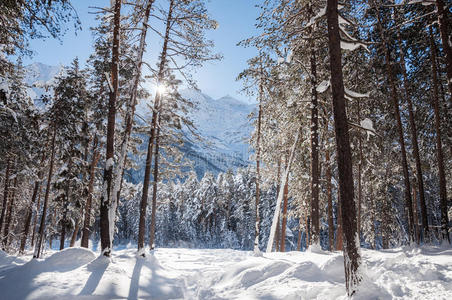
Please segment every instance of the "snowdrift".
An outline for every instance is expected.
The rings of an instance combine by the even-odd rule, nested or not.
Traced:
[[[124,249],[115,251],[111,260],[99,256],[99,254],[83,248],[71,248],[58,252],[50,252],[45,259],[31,260],[30,256],[20,257],[10,256],[0,251],[0,299],[205,299],[347,299],[345,295],[343,267],[343,258],[340,252],[309,251],[305,252],[272,253],[257,257],[251,252],[222,249],[213,250],[177,249],[159,249],[145,258],[136,257],[136,249]],[[402,248],[380,251],[362,249],[365,278],[355,299],[451,299],[452,291],[452,248]]]

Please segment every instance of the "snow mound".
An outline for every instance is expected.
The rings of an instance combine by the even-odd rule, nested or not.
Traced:
[[[96,256],[94,252],[88,249],[84,248],[68,248],[61,251],[57,252],[53,254],[49,257],[44,260],[43,264],[48,268],[55,269],[55,270],[72,269],[78,266],[84,265],[94,260]]]

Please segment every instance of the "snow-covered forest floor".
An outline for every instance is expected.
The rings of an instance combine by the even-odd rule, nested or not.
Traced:
[[[343,258],[341,252],[310,251],[265,254],[261,257],[254,256],[252,252],[223,249],[205,249],[161,248],[145,258],[136,258],[136,248],[124,247],[114,250],[111,261],[90,250],[82,248],[68,248],[60,252],[54,251],[47,252],[44,259],[31,260],[31,254],[19,257],[13,256],[0,252],[0,298],[10,300],[21,299],[236,299],[346,299],[345,292]],[[451,299],[452,291],[452,249],[448,247],[427,247],[415,248],[406,247],[380,251],[361,249],[365,265],[365,279],[355,299]]]

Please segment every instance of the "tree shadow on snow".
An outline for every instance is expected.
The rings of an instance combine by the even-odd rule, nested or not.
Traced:
[[[107,268],[109,263],[108,259],[103,257],[99,257],[87,265],[87,270],[92,272],[86,282],[84,287],[79,294],[79,296],[88,295],[92,295],[96,289],[105,272]]]
[[[170,278],[160,275],[158,271],[165,271],[153,254],[149,254],[146,258],[137,257],[132,276],[129,291],[128,299],[130,300],[142,298],[163,299],[171,299],[178,298],[176,299],[184,298],[183,287],[185,285],[183,280],[179,278]],[[140,277],[141,279],[141,285],[140,282]]]

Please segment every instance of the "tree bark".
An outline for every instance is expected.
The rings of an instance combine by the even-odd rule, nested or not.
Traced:
[[[152,202],[152,206],[151,219],[150,230],[149,245],[151,250],[154,250],[155,246],[156,215],[157,205],[157,194],[159,167],[159,152],[160,130],[160,115],[159,113],[157,128],[154,162],[153,187]]]
[[[56,149],[55,145],[56,135],[57,129],[56,124],[54,124],[52,141],[51,142],[51,152],[49,172],[48,174],[43,206],[38,233],[37,241],[35,245],[34,253],[33,258],[40,258],[41,250],[45,232],[45,221],[46,217],[50,191],[51,187],[51,184],[53,173],[54,162]]]
[[[63,199],[64,200],[63,207],[63,217],[61,223],[61,227],[60,246],[60,250],[64,250],[64,244],[66,236],[66,230],[68,221],[67,219],[69,200],[70,202],[70,191],[71,193],[70,185],[70,181],[69,179],[66,185],[65,195]],[[70,157],[69,160],[67,170],[68,175],[70,176],[70,174],[72,166],[72,160]]]
[[[0,232],[2,232],[3,225],[5,216],[6,215],[8,199],[9,191],[10,176],[11,166],[11,160],[12,159],[8,158],[5,172],[4,187],[3,199],[1,216],[0,217]]]
[[[313,41],[311,38],[311,52],[310,56],[311,74],[310,78],[311,82],[311,127],[310,125],[311,133],[311,223],[311,240],[313,245],[318,245],[320,242],[319,238],[320,232],[319,207],[319,163],[318,140],[318,98],[316,89],[317,87],[317,82],[316,59],[315,46]]]
[[[405,144],[403,130],[403,125],[401,120],[400,111],[397,92],[395,83],[397,79],[394,75],[392,67],[392,62],[388,45],[386,38],[384,34],[382,23],[379,15],[379,11],[377,11],[377,25],[380,32],[380,37],[382,41],[382,45],[384,49],[385,57],[385,62],[387,74],[386,78],[391,90],[391,95],[392,103],[394,111],[394,116],[396,120],[397,124],[397,130],[401,151],[402,165],[405,190],[404,188],[405,202],[405,208],[408,212],[407,220],[409,236],[410,240],[413,240],[413,232],[412,228],[413,222],[413,215],[410,183],[409,174]]]
[[[449,43],[449,39],[450,39],[448,30],[449,28],[449,22],[448,13],[449,9],[444,9],[444,0],[436,0],[438,19],[442,44],[445,53],[446,61],[446,70],[448,81],[448,85],[450,94],[452,95],[452,51],[451,47]],[[452,97],[450,97],[450,101],[452,104]]]
[[[328,223],[329,245],[329,251],[333,251],[334,249],[334,234],[333,213],[332,191],[332,184],[331,180],[332,178],[332,174],[330,162],[330,154],[328,149],[327,148],[325,153],[326,165],[326,172],[327,190],[328,212],[327,210],[328,218]]]
[[[283,192],[283,212],[282,219],[280,243],[280,250],[281,252],[285,252],[285,242],[286,232],[287,216],[288,196],[288,180],[285,181]],[[286,166],[287,168],[287,163]]]
[[[337,223],[336,242],[336,250],[341,251],[343,250],[343,239],[342,220],[342,214],[340,196],[340,190],[338,187],[337,192]]]
[[[417,128],[416,126],[414,113],[412,100],[409,93],[409,81],[406,70],[405,63],[405,56],[401,39],[400,33],[398,33],[398,43],[400,55],[400,64],[402,73],[404,94],[407,101],[408,107],[410,128],[411,132],[411,141],[413,148],[413,154],[415,159],[416,171],[416,175],[419,192],[419,196],[421,207],[421,217],[424,234],[427,234],[429,230],[427,218],[427,210],[425,197],[424,186],[421,163],[420,155],[419,150]],[[414,222],[414,216],[413,219]]]
[[[8,245],[10,229],[12,221],[13,215],[13,211],[15,200],[15,196],[17,188],[17,173],[14,179],[13,188],[11,192],[11,196],[8,205],[8,209],[7,211],[5,225],[3,233],[3,250],[6,251]]]
[[[109,97],[107,131],[106,154],[106,162],[104,172],[104,180],[100,204],[100,226],[101,246],[102,256],[111,257],[111,249],[114,236],[114,222],[116,210],[114,196],[115,191],[113,178],[114,160],[114,138],[115,130],[116,108],[116,102],[119,96],[118,86],[119,84],[118,76],[119,54],[120,34],[121,0],[116,0],[114,4],[113,31],[112,59],[111,66],[111,88]]]
[[[260,61],[260,71],[259,94],[258,118],[257,127],[257,135],[256,158],[256,192],[255,205],[256,209],[255,222],[255,231],[254,252],[260,252],[259,247],[259,241],[260,225],[259,227],[260,219],[259,213],[260,193],[260,154],[261,156],[260,147],[261,132],[262,112],[263,86],[263,72],[262,61]]]
[[[356,207],[355,208],[351,149],[348,130],[348,121],[345,106],[344,89],[342,69],[340,39],[338,19],[338,0],[328,0],[326,9],[328,29],[329,51],[330,63],[331,83],[333,99],[333,107],[337,153],[337,159],[339,174],[340,195],[342,215],[348,217],[342,218],[343,232],[345,241],[344,250],[344,260],[346,287],[347,293],[351,297],[356,291],[358,286],[362,279],[359,270],[361,259],[359,252],[359,245],[357,241]]]
[[[449,231],[448,224],[447,197],[446,178],[445,174],[443,152],[442,148],[441,131],[441,123],[439,103],[438,88],[437,68],[436,61],[436,46],[434,41],[431,27],[429,27],[430,52],[432,67],[433,91],[433,97],[432,102],[434,111],[435,121],[436,147],[436,152],[438,168],[440,192],[441,214],[441,225],[442,237],[450,243]],[[449,87],[451,84],[450,79],[449,81]]]
[[[93,191],[95,175],[95,169],[98,163],[100,156],[100,151],[98,151],[98,138],[96,134],[93,143],[93,148],[92,161],[90,165],[89,175],[90,177],[88,185],[88,193],[84,211],[85,211],[84,216],[84,222],[82,232],[81,247],[89,248],[89,239],[91,231],[91,215],[92,205]]]
[[[39,209],[40,211],[41,193],[42,185],[39,186],[38,194],[38,198],[36,206],[36,209],[33,218],[33,226],[31,244],[31,248],[34,248],[35,238],[37,223],[38,215]]]
[[[76,220],[75,225],[75,227],[72,234],[70,243],[70,247],[74,247],[77,237],[80,225],[79,220]]]

